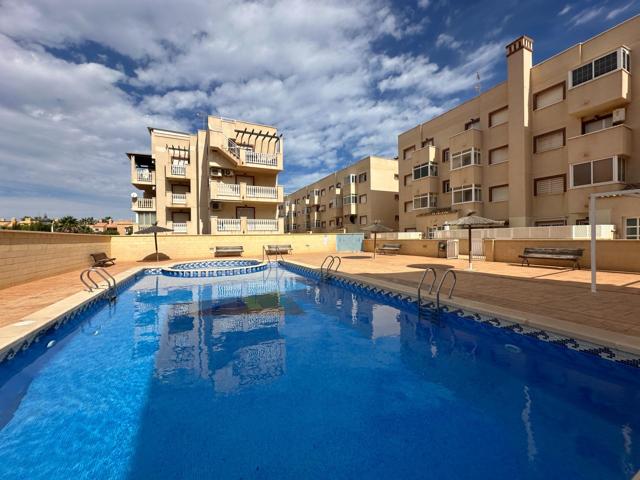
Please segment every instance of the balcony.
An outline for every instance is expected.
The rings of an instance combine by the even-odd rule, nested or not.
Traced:
[[[211,217],[211,230],[213,235],[241,235],[276,234],[280,234],[284,233],[284,218],[272,219],[252,219],[244,217],[238,218],[227,218]]]
[[[137,167],[132,170],[132,176],[131,183],[135,185],[144,185],[142,186],[151,185],[155,185],[155,171],[151,170],[147,168],[141,168]]]
[[[238,165],[250,169],[270,170],[279,171],[283,169],[283,156],[281,152],[259,152],[240,146],[233,140],[225,136],[222,132],[210,131],[210,147],[222,153],[229,159]],[[275,148],[273,142],[271,149]]]
[[[572,88],[567,91],[567,103],[568,113],[574,116],[581,117],[609,110],[626,105],[631,102],[631,80],[630,75],[627,71],[620,69],[601,76]]]
[[[131,207],[133,211],[146,211],[151,212],[156,210],[156,204],[154,196],[149,198],[134,198],[132,201],[132,207]]]
[[[167,227],[172,229],[174,234],[196,234],[196,232],[192,231],[192,222],[188,221],[184,222],[167,221]]]
[[[193,167],[189,164],[185,165],[172,165],[174,164],[165,166],[165,175],[167,179],[172,180],[189,180],[192,176]]]
[[[216,181],[210,182],[210,199],[218,201],[247,201],[261,203],[282,203],[284,198],[284,190],[282,186],[263,186],[247,185],[246,183],[232,184]]]
[[[450,151],[452,155],[459,152],[467,150],[471,148],[482,149],[482,131],[475,128],[471,128],[450,137]]]
[[[167,195],[167,208],[190,208],[191,198],[191,193],[178,193],[169,192]]]
[[[352,203],[350,204],[343,204],[343,208],[342,211],[344,215],[355,215],[357,212],[357,205],[356,203]]]
[[[437,163],[437,150],[435,146],[428,145],[415,151],[412,156],[411,161],[412,165],[414,166],[426,163]]]
[[[568,161],[570,164],[577,163],[584,161],[606,158],[616,155],[625,156],[630,156],[632,148],[632,131],[627,125],[618,125],[612,127],[603,129],[595,132],[570,138],[567,140],[568,156]]]

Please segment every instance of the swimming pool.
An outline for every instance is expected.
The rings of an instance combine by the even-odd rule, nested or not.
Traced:
[[[226,278],[183,278],[146,274],[121,293],[116,305],[99,304],[0,367],[0,478],[101,478],[474,478],[511,479],[564,478],[599,479],[631,478],[640,465],[640,370],[449,314],[418,318],[414,307],[399,301],[390,303],[334,284],[313,280],[281,268]]]

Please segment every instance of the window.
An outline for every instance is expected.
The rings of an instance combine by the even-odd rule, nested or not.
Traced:
[[[633,218],[626,218],[625,223],[625,238],[627,239],[640,240],[640,217],[635,217]]]
[[[336,224],[338,227],[343,225],[343,221],[342,217],[338,217],[340,218],[336,218]]]
[[[318,189],[314,189],[313,191],[313,195],[315,196],[319,196],[320,194],[320,190]]]
[[[320,205],[319,208],[319,212],[325,212],[326,210],[326,205]]]
[[[394,200],[397,200],[395,201],[399,200],[399,194],[394,194]]]
[[[326,191],[325,189],[321,189],[321,193],[320,191],[321,196],[325,196],[326,195]]]
[[[551,150],[563,147],[565,144],[565,129],[561,129],[554,131],[545,133],[534,137],[534,153],[540,153]]]
[[[336,185],[336,189],[337,189],[341,188],[341,184],[339,181]]]
[[[569,75],[570,87],[572,88],[610,72],[623,68],[629,72],[629,62],[630,58],[628,50],[624,48],[619,48],[612,52],[597,58],[586,64],[572,70]]]
[[[328,187],[328,190],[330,194],[334,189],[334,186],[332,185]]]
[[[624,162],[622,158],[615,156],[614,157],[576,164],[572,164],[570,169],[571,175],[571,187],[575,187],[620,181],[624,181]]]
[[[411,159],[415,150],[415,146],[410,146],[412,147],[405,148],[403,151],[403,158],[404,160],[408,160]]]
[[[316,220],[314,223],[314,227],[317,228],[321,228],[321,222],[320,220]]]
[[[473,148],[452,155],[450,169],[452,170],[475,164],[476,165],[480,165],[480,150]]]
[[[329,202],[329,209],[331,209],[335,207],[335,203],[333,200]]]
[[[350,174],[345,176],[344,181],[345,184],[351,184],[356,183],[356,174]]]
[[[418,195],[414,196],[413,207],[414,210],[420,209],[431,208],[435,208],[437,205],[437,195],[434,193],[428,193],[426,194]]]
[[[326,228],[326,221],[322,221],[321,224],[321,228]]]
[[[335,223],[335,221],[334,220],[330,220],[329,223],[329,227],[334,227]]]
[[[368,203],[367,202],[367,195],[365,194],[359,196],[359,203],[364,204]]]
[[[136,213],[136,222],[139,226],[144,225],[153,225],[156,221],[156,212],[139,212],[141,213]]]
[[[451,191],[450,180],[444,180],[442,183],[442,189],[443,193],[448,193]]]
[[[506,123],[507,123],[508,119],[508,107],[504,107],[500,109],[489,114],[489,127],[492,127]]]
[[[410,183],[412,178],[413,178],[413,174],[408,174],[404,176],[404,186],[406,186]]]
[[[398,181],[397,180],[399,179],[399,175],[398,174],[394,174],[394,180]]]
[[[489,202],[503,202],[508,201],[508,185],[500,185],[498,186],[490,187],[489,192]]]
[[[432,177],[438,175],[437,170],[437,164],[431,163],[426,163],[415,166],[413,169],[413,181],[424,177]]]
[[[404,202],[404,213],[411,212],[413,208],[413,201],[408,201]]]
[[[404,229],[404,232],[416,232],[416,228],[414,227],[408,227]]]
[[[534,195],[537,196],[546,195],[561,194],[566,191],[566,175],[558,175],[555,176],[540,178],[534,180]]]
[[[399,221],[399,215],[395,215],[394,217],[394,221],[397,221],[395,222]]]
[[[442,151],[442,161],[443,163],[449,161],[450,153],[450,152],[449,148],[447,148]]]
[[[506,162],[508,161],[508,146],[504,146],[496,148],[489,151],[489,165],[493,165]]]
[[[360,216],[359,221],[361,226],[362,225],[366,225],[368,223],[367,220],[367,216]]]
[[[358,200],[357,195],[353,194],[343,197],[343,203],[344,205],[353,204],[357,204],[358,202]]]
[[[589,218],[586,218],[582,219],[577,219],[576,221],[576,225],[590,225]]]
[[[435,146],[434,139],[435,138],[427,138],[421,142],[421,147],[423,148],[427,146]]]
[[[455,204],[471,202],[481,202],[481,187],[478,185],[466,185],[466,186],[454,188],[452,190],[452,203]]]
[[[545,227],[556,226],[566,226],[567,222],[566,223],[566,219],[550,219],[552,220],[547,220],[535,221],[535,226]]]
[[[611,127],[613,124],[613,117],[612,113],[607,115],[599,116],[585,120],[584,118],[582,121],[582,134],[586,134],[598,131],[607,128]]]
[[[481,128],[480,127],[480,121],[480,118],[470,119],[470,121],[466,123],[465,122],[464,130],[477,129]]]
[[[534,110],[540,109],[563,101],[566,97],[565,82],[562,82],[539,92],[534,94],[533,99],[533,106]]]
[[[367,174],[365,171],[364,173],[360,173],[358,176],[358,183],[362,183],[367,181]]]

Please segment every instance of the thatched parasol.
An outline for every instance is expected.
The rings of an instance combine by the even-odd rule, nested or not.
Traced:
[[[456,226],[463,228],[468,228],[469,256],[469,270],[472,270],[472,229],[475,228],[503,226],[505,222],[503,221],[498,221],[491,219],[474,215],[476,213],[471,211],[468,215],[455,220],[445,222],[445,225]]]
[[[156,258],[156,262],[160,261],[159,260],[157,237],[158,233],[168,232],[172,232],[174,230],[167,228],[158,226],[156,221],[152,226],[151,226],[135,232],[137,234],[149,234],[153,233],[154,237],[155,248]]]
[[[381,224],[379,220],[375,220],[373,224],[367,226],[362,228],[361,230],[373,233],[374,237],[373,256],[374,260],[376,255],[376,251],[377,233],[381,233],[390,232],[394,230],[382,224]]]

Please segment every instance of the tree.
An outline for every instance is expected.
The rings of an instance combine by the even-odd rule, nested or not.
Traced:
[[[80,219],[79,222],[80,225],[89,226],[93,225],[93,224],[97,223],[95,218],[93,217],[86,217]]]
[[[69,233],[92,233],[92,231],[89,227],[85,225],[81,225],[75,217],[71,216],[64,216],[58,220],[55,224],[54,229],[56,232]]]

